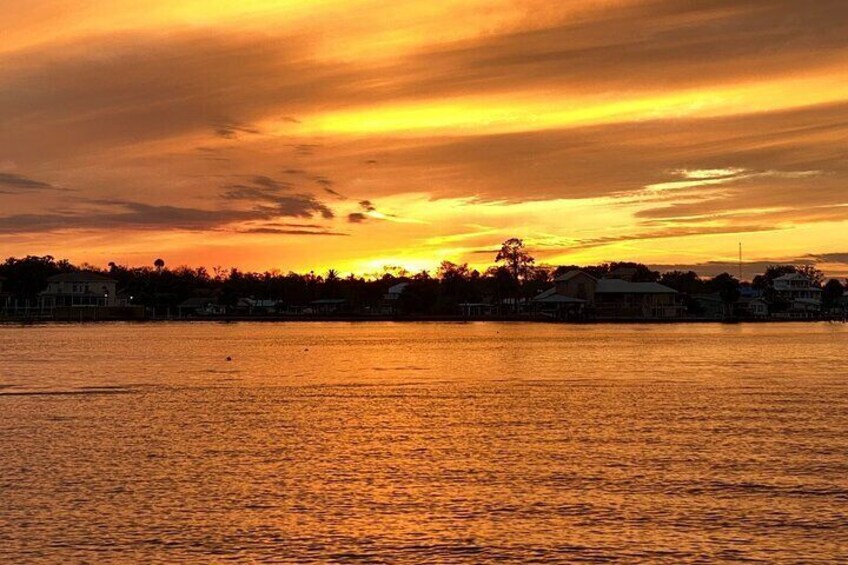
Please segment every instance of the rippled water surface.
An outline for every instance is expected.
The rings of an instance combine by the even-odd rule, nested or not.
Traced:
[[[554,563],[709,563],[713,562],[848,563],[848,327],[831,324],[631,326],[577,326],[514,324],[291,323],[287,324],[187,324],[0,327],[0,563]]]

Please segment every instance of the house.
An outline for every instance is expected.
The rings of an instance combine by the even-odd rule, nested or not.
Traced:
[[[226,314],[226,307],[217,303],[215,297],[193,297],[186,300],[178,305],[178,317],[205,316],[217,316]]]
[[[325,315],[341,313],[345,309],[346,303],[346,299],[321,299],[310,302],[311,308],[313,314]]]
[[[769,317],[769,308],[768,303],[763,297],[758,297],[745,302],[743,302],[747,315],[751,317],[760,319]]]
[[[461,314],[465,318],[475,318],[491,316],[492,314],[492,305],[484,302],[464,302],[457,305]]]
[[[726,304],[718,292],[710,294],[692,294],[691,301],[692,306],[691,311],[694,317],[709,320],[720,320],[724,318],[727,310]]]
[[[49,278],[47,289],[41,292],[40,297],[41,307],[47,309],[59,307],[112,307],[120,305],[117,296],[116,281],[100,274],[86,271],[59,274]]]
[[[271,299],[261,299],[245,298],[240,300],[239,301],[239,306],[242,306],[247,314],[254,315],[263,315],[276,314],[285,310],[285,305],[281,300]]]
[[[681,318],[684,313],[676,290],[654,282],[633,282],[620,278],[610,278],[598,279],[580,270],[571,270],[556,278],[554,288],[536,297],[535,302],[543,308],[561,300],[567,309],[581,308],[575,302],[553,297],[557,295],[582,301],[587,316],[593,316],[598,319],[623,319],[644,320]]]
[[[787,305],[787,309],[777,314],[779,317],[798,318],[809,318],[816,317],[821,313],[822,299],[822,289],[817,286],[809,279],[801,273],[790,273],[774,279],[772,283],[775,299],[780,301]]]
[[[591,301],[593,297],[598,281],[599,280],[580,270],[571,270],[555,278],[555,292],[560,295],[580,299],[586,301]]]
[[[545,291],[534,297],[533,301],[536,311],[544,316],[560,320],[570,320],[581,319],[585,316],[587,300],[556,293],[558,288],[554,287]]]
[[[409,282],[402,282],[391,286],[383,296],[380,305],[380,312],[384,314],[396,314],[399,310],[401,296],[409,285]]]
[[[594,299],[595,316],[599,319],[675,319],[683,316],[683,309],[678,298],[678,291],[655,282],[631,282],[620,279],[602,279],[597,282]]]

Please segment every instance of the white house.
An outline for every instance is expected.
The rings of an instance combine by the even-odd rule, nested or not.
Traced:
[[[396,314],[398,311],[398,307],[401,296],[409,285],[409,282],[401,282],[389,287],[387,291],[383,296],[380,306],[381,313],[386,314]]]
[[[47,289],[41,292],[40,299],[43,308],[78,306],[86,306],[91,307],[118,306],[117,287],[117,281],[96,273],[83,271],[83,272],[64,273],[49,278]]]
[[[789,309],[784,315],[791,317],[811,317],[817,315],[821,311],[822,299],[822,289],[817,286],[809,279],[801,273],[790,273],[774,279],[772,284],[775,296],[789,304]]]

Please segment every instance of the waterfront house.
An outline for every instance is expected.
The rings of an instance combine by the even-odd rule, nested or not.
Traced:
[[[280,313],[285,311],[285,305],[282,300],[272,299],[264,299],[244,298],[239,300],[236,310],[249,315],[271,315]]]
[[[179,317],[206,316],[218,316],[226,314],[226,307],[217,303],[217,298],[207,296],[205,297],[193,297],[186,300],[179,304],[177,308]]]
[[[402,296],[409,284],[408,282],[401,282],[389,287],[386,293],[384,294],[380,303],[380,312],[383,314],[397,314],[399,311],[400,300]]]
[[[118,306],[117,289],[116,291],[117,281],[93,272],[82,271],[76,272],[59,274],[49,278],[47,288],[41,292],[39,299],[43,309],[50,309],[60,307],[109,307]]]
[[[699,319],[712,320],[720,320],[724,318],[727,310],[724,300],[721,297],[720,293],[716,292],[711,294],[695,294],[691,296],[692,314]]]
[[[581,300],[591,302],[594,296],[598,281],[599,280],[580,270],[571,270],[555,278],[555,285],[554,289],[556,294]]]
[[[673,319],[682,317],[683,310],[680,304],[677,291],[668,287],[655,282],[632,282],[620,279],[600,279],[596,287],[594,300],[595,316],[599,319],[641,319],[645,320],[662,319]]]
[[[464,302],[457,305],[461,315],[466,318],[475,318],[491,316],[493,312],[493,309],[491,304],[483,302]]]
[[[801,273],[790,273],[774,279],[772,287],[775,298],[786,305],[786,309],[775,315],[780,317],[797,318],[811,318],[816,317],[821,313],[822,299],[822,289]]]
[[[338,314],[343,312],[347,303],[346,299],[320,299],[311,302],[310,304],[312,313],[320,315],[325,315]]]
[[[610,278],[598,279],[580,270],[571,270],[555,278],[555,287],[536,297],[533,301],[542,308],[561,300],[564,308],[572,311],[576,310],[599,319],[625,319],[640,320],[673,319],[683,317],[683,311],[677,291],[655,282],[634,282],[620,278]],[[563,301],[554,295],[582,301],[582,304],[572,301]]]
[[[769,306],[767,301],[763,297],[758,297],[747,301],[741,300],[740,302],[745,309],[744,311],[749,317],[761,319],[769,316]]]
[[[577,320],[584,319],[587,300],[573,297],[558,293],[556,286],[539,294],[533,299],[534,306],[536,311],[544,316],[555,319],[562,320]]]

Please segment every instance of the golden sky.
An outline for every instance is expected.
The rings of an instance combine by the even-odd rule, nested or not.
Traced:
[[[331,0],[152,0],[144,3],[127,0],[0,0],[0,255],[50,254],[79,262],[147,264],[162,256],[168,264],[373,273],[388,265],[428,270],[444,259],[485,267],[504,238],[523,237],[540,262],[560,265],[631,259],[661,266],[692,266],[709,273],[736,259],[739,241],[752,269],[767,261],[813,261],[831,274],[848,274],[848,5],[842,0],[707,0],[421,1]]]

